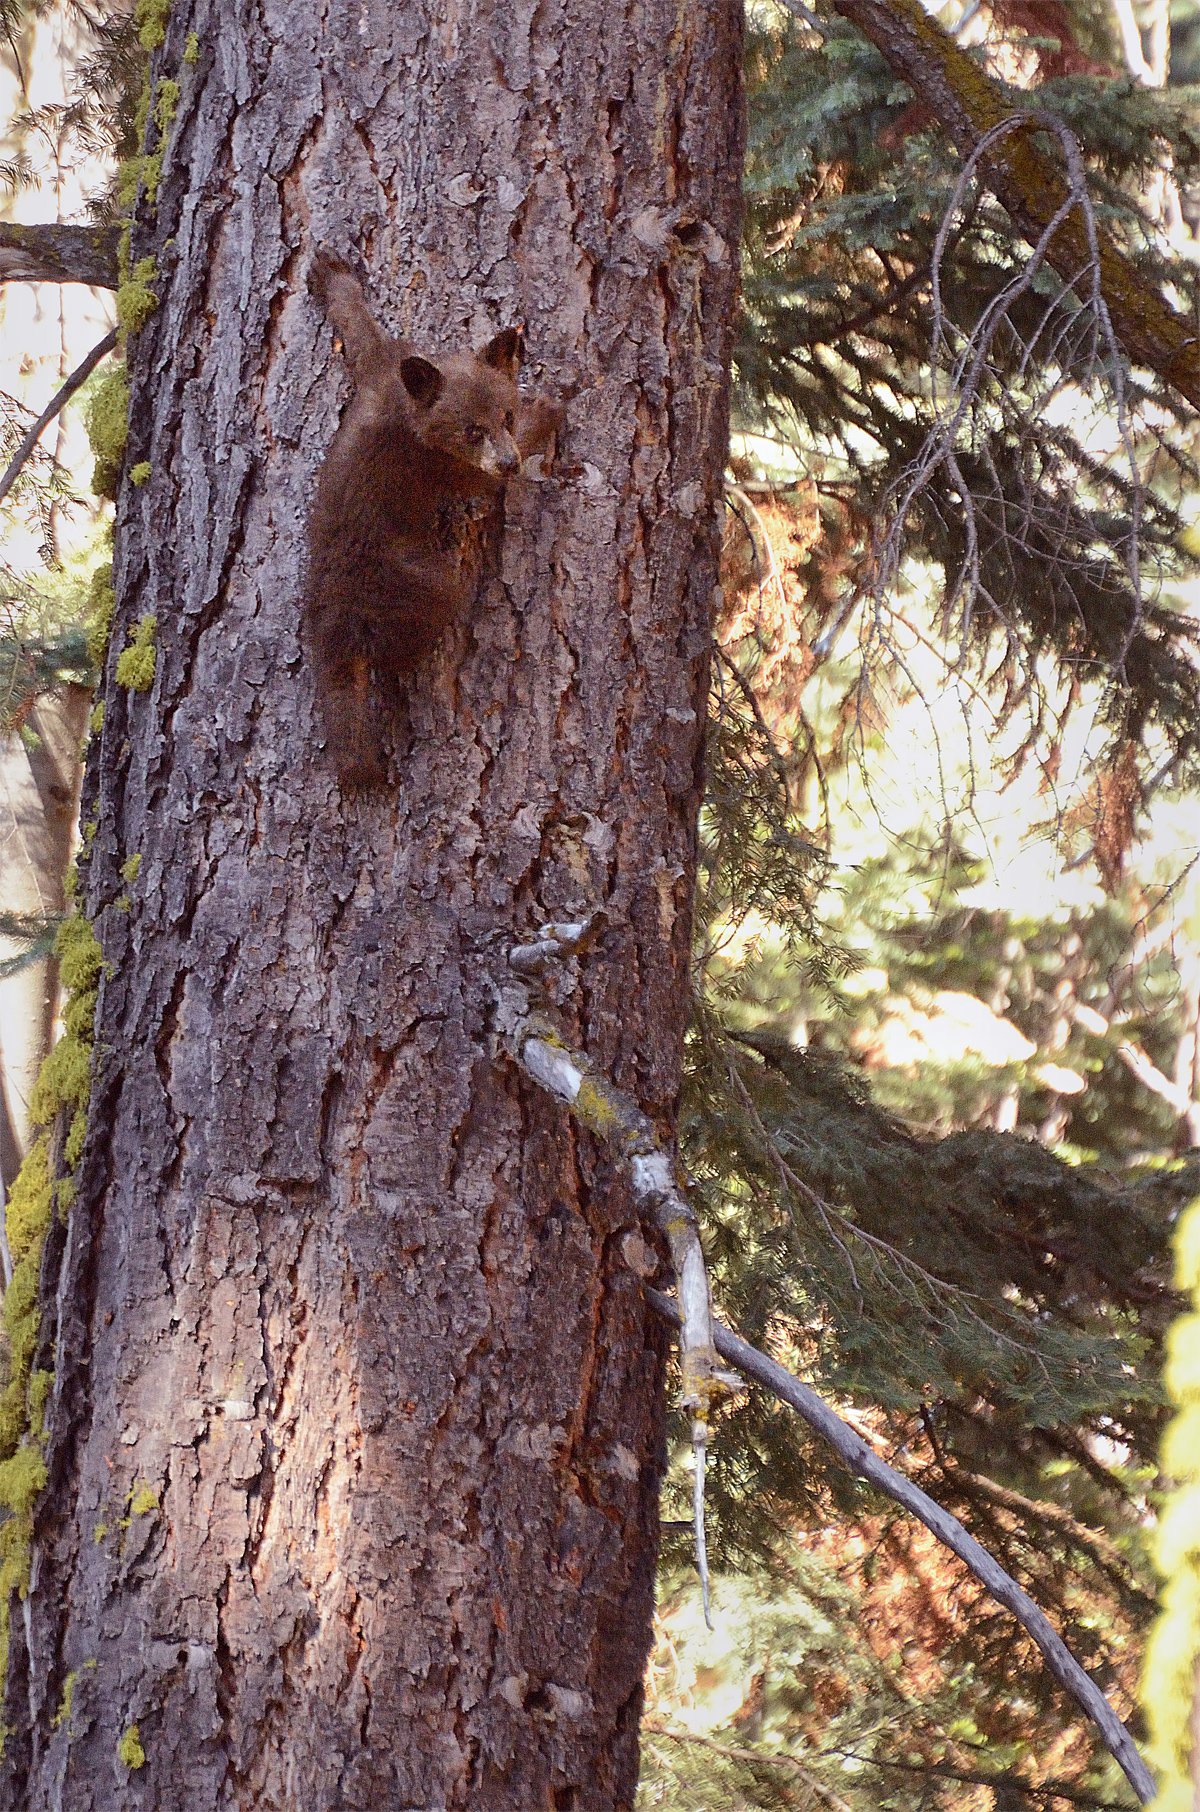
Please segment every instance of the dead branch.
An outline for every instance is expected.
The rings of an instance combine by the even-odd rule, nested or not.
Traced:
[[[705,1460],[710,1410],[740,1388],[740,1379],[721,1367],[714,1343],[711,1298],[695,1212],[676,1180],[675,1166],[647,1115],[583,1056],[566,1045],[551,1021],[530,1009],[527,984],[504,990],[498,1017],[508,1051],[540,1086],[566,1104],[573,1117],[617,1154],[628,1170],[635,1202],[667,1238],[681,1310],[681,1406],[690,1409],[694,1459],[693,1524],[705,1619],[710,1629],[709,1584],[704,1527]],[[509,965],[518,976],[530,976],[570,961],[595,935],[594,921],[542,926],[537,942],[510,950]]]
[[[878,1456],[865,1441],[814,1392],[785,1369],[716,1321],[713,1331],[717,1353],[746,1376],[756,1380],[793,1409],[832,1446],[852,1472],[862,1476],[920,1520],[947,1547],[958,1556],[995,1599],[1009,1609],[1041,1650],[1049,1671],[1099,1729],[1109,1751],[1118,1762],[1143,1804],[1155,1797],[1154,1781],[1123,1723],[1031,1597],[967,1531],[957,1519]],[[679,1326],[680,1312],[673,1299],[647,1287],[647,1299],[667,1319]]]
[[[0,503],[7,496],[26,461],[33,451],[42,433],[103,357],[115,348],[120,330],[115,326],[87,355],[71,374],[29,429],[0,480]]]

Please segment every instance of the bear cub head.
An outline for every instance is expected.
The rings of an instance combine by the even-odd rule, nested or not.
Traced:
[[[499,488],[521,467],[522,454],[515,435],[521,403],[516,381],[521,352],[521,330],[510,327],[497,335],[477,354],[448,356],[437,363],[414,353],[399,359],[399,373],[407,399],[407,424],[415,438],[423,445],[473,469],[485,482],[484,489]]]

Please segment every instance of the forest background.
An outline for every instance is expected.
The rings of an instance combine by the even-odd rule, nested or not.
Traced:
[[[1136,1686],[1156,1591],[1150,1548],[1158,1494],[1172,1229],[1200,1185],[1200,872],[1196,869],[1195,432],[1193,414],[1151,372],[1123,368],[1094,308],[1076,306],[1045,260],[1022,289],[1030,244],[873,45],[835,13],[751,13],[749,207],[703,845],[684,1140],[722,1313],[832,1397],[878,1450],[961,1518],[1050,1611],[1078,1656],[1137,1728]],[[1127,1804],[1128,1789],[1010,1621],[935,1543],[847,1475],[755,1390],[721,1419],[709,1470],[715,1633],[704,1631],[690,1565],[684,1429],[668,1485],[658,1646],[650,1664],[641,1797],[650,1806]],[[62,414],[6,502],[2,664],[5,812],[29,859],[5,866],[6,972],[0,985],[5,1193],[30,1142],[29,1097],[49,1043],[76,771],[104,615],[105,508],[87,495],[83,423],[109,464],[103,366]],[[1200,184],[1200,10],[1015,0],[991,8],[950,3],[937,17],[995,78],[1074,134],[1099,218],[1146,277],[1194,312]],[[119,207],[109,172],[134,140],[129,21],[5,0],[9,216],[103,219]],[[113,314],[105,288],[4,285],[4,458]],[[45,357],[30,357],[39,322],[56,336]]]

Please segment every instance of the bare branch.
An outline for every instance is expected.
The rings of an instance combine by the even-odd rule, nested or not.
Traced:
[[[1042,1652],[1049,1671],[1099,1729],[1110,1752],[1118,1762],[1143,1804],[1155,1797],[1154,1781],[1123,1723],[1030,1596],[968,1532],[956,1518],[878,1456],[864,1440],[815,1393],[782,1366],[715,1321],[714,1342],[719,1355],[791,1407],[834,1448],[852,1472],[862,1476],[916,1517],[971,1570],[994,1598],[1012,1612]],[[647,1299],[666,1318],[678,1326],[681,1318],[675,1301],[647,1287]]]
[[[31,282],[76,283],[113,290],[118,287],[118,254],[119,226],[111,224],[88,226],[51,224],[24,225],[0,221],[0,282],[23,281]]]
[[[61,387],[28,431],[0,480],[0,503],[4,500],[37,443],[42,433],[103,357],[114,349],[120,329],[115,326],[89,353]]]
[[[574,1118],[612,1149],[627,1165],[635,1202],[665,1235],[671,1256],[681,1310],[681,1405],[690,1410],[694,1462],[693,1513],[697,1566],[701,1582],[705,1619],[710,1629],[708,1569],[704,1528],[704,1478],[709,1416],[713,1406],[740,1389],[740,1379],[720,1367],[714,1342],[711,1297],[695,1212],[677,1183],[674,1163],[651,1122],[633,1099],[619,1090],[581,1054],[568,1047],[550,1021],[531,1011],[526,986],[506,990],[499,1015],[507,1049],[535,1082],[567,1105]],[[510,950],[509,962],[516,975],[530,975],[554,960],[572,959],[595,935],[596,919],[543,926],[536,942]]]

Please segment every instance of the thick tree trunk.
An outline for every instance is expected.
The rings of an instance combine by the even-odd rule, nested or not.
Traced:
[[[617,1171],[497,1049],[489,1026],[511,948],[543,922],[604,908],[609,928],[558,1013],[563,1031],[670,1132],[678,1080],[739,222],[741,17],[735,0],[564,6],[270,5],[245,13],[197,0],[173,8],[155,71],[182,86],[154,218],[143,208],[133,258],[157,255],[159,306],[133,344],[130,462],[150,461],[149,480],[123,492],[118,539],[118,616],[93,793],[98,819],[87,897],[105,953],[89,1136],[67,1229],[49,1235],[42,1276],[56,1375],[28,1601],[13,1607],[3,1807],[611,1808],[632,1800],[663,1447],[663,1335],[621,1253],[634,1210]],[[344,799],[322,752],[299,620],[304,519],[346,380],[304,276],[313,243],[363,248],[382,321],[430,347],[475,344],[524,319],[537,385],[574,390],[554,481],[510,484],[502,549],[471,616],[409,690],[388,789]],[[121,693],[112,676],[118,648],[145,612],[158,618],[153,691]]]

